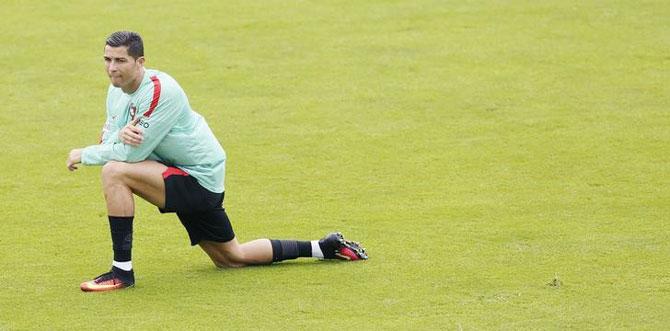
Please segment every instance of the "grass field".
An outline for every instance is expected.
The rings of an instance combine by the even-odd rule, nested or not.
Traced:
[[[500,329],[668,329],[670,322],[670,118],[670,2],[664,1],[285,1],[232,2],[92,1],[47,2],[4,0],[0,46],[1,79],[0,144],[0,330],[41,329],[416,329],[477,330]],[[238,270],[217,270],[199,249],[189,247],[185,231],[173,215],[160,215],[152,206],[138,199],[133,256],[138,286],[118,293],[84,294],[77,284],[109,268],[111,248],[98,168],[92,166],[70,174],[64,165],[68,150],[96,143],[103,122],[106,87],[102,56],[105,36],[119,29],[137,30],[144,36],[147,66],[165,71],[180,81],[194,109],[204,115],[227,151],[226,206],[240,241],[262,237],[316,239],[335,229],[367,245],[371,260],[358,263],[337,263],[306,260]]]

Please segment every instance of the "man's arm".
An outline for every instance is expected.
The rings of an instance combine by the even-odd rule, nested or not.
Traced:
[[[136,146],[140,144],[142,140],[142,130],[136,126],[138,123],[141,117],[137,117],[137,118],[120,130],[115,130],[113,138],[117,138],[115,136],[124,143],[129,145]],[[68,170],[73,171],[77,170],[81,160],[82,148],[70,150],[66,163]],[[101,144],[110,143],[106,140],[111,140],[109,135],[105,136],[104,130],[101,139]]]
[[[144,114],[136,118],[137,123],[134,129],[121,129],[116,138],[120,140],[113,143],[88,146],[81,151],[81,163],[89,165],[102,165],[110,161],[133,162],[137,162],[145,160],[168,133],[178,120],[185,106],[179,97],[173,94],[179,94],[180,91],[174,89],[171,91],[165,89],[156,102],[156,106],[152,110],[151,106],[154,102],[153,98],[142,103],[138,108],[138,113]],[[134,138],[124,139],[123,135],[129,132],[135,132]],[[134,139],[142,144],[128,144],[125,142],[130,142]],[[148,116],[144,115],[150,112]]]

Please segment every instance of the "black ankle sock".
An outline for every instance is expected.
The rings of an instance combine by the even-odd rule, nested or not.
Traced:
[[[273,253],[273,262],[277,262],[290,259],[294,259],[300,257],[312,257],[311,241],[281,240],[270,240],[272,245]]]
[[[126,262],[131,261],[132,237],[133,222],[134,216],[125,217],[108,216],[113,245],[114,257],[114,261],[121,262]]]
[[[298,251],[299,257],[312,257],[312,249],[311,242],[309,241],[297,241]]]

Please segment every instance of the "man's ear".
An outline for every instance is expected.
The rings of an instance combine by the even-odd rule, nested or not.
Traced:
[[[144,56],[139,57],[136,61],[139,63],[139,64],[143,66],[145,61],[145,60]]]

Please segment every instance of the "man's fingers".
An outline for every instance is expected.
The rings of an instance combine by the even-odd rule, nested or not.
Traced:
[[[121,132],[119,137],[120,137],[123,143],[130,145],[136,146],[140,144],[143,139],[142,132],[142,128],[134,126],[140,121],[140,117],[133,120],[125,126]]]
[[[73,171],[77,169],[79,163],[81,163],[81,159],[82,149],[72,149],[69,154],[66,162],[67,168],[71,171]]]
[[[141,141],[143,138],[141,132],[128,132],[127,135],[128,140],[132,140]]]
[[[128,129],[134,133],[139,134],[141,135],[142,133],[142,129],[138,127],[134,126],[129,126]]]
[[[123,132],[123,136],[129,139],[132,138],[138,139],[142,137],[142,134],[143,133],[130,130],[127,130]]]
[[[140,144],[141,143],[143,139],[142,132],[139,128],[133,127],[129,127],[123,131],[121,137],[122,141],[126,144],[135,146]]]

